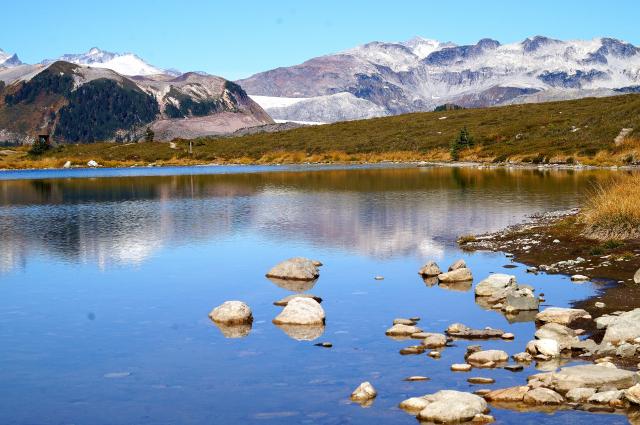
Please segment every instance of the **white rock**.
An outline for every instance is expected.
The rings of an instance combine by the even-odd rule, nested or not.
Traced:
[[[71,168],[72,163],[70,162],[72,161],[66,161],[62,167],[66,169]]]
[[[555,405],[563,403],[564,400],[562,396],[556,392],[550,389],[539,387],[541,388],[536,388],[529,391],[524,395],[523,400],[524,404],[530,404],[537,405],[544,404]]]
[[[244,303],[239,301],[227,301],[212,310],[209,314],[210,319],[217,323],[230,324],[244,324],[251,323],[253,320],[251,309]]]
[[[640,337],[640,308],[638,308],[627,312],[623,313],[616,317],[606,328],[605,334],[602,341],[604,343],[618,344],[627,341],[631,342],[636,338]]]
[[[352,400],[358,402],[362,402],[370,400],[377,396],[377,392],[370,382],[366,382],[368,381],[362,383],[352,392],[351,397]]]
[[[547,323],[537,330],[534,335],[538,339],[552,339],[557,341],[560,350],[570,349],[574,343],[576,343],[580,340],[573,330],[563,325],[556,323]]]
[[[600,404],[608,404],[614,401],[619,400],[623,398],[625,393],[621,390],[613,390],[600,392],[594,394],[587,400],[589,403]]]
[[[573,402],[586,402],[590,397],[596,393],[596,389],[592,388],[573,388],[566,393],[566,397],[568,401]]]
[[[584,275],[577,274],[571,276],[571,280],[574,281],[580,282],[585,281],[589,281],[590,279],[589,277]]]
[[[560,393],[565,393],[574,388],[594,388],[611,387],[617,389],[624,389],[629,388],[638,383],[640,379],[637,373],[621,369],[604,367],[593,364],[561,368],[558,372],[552,372],[530,376],[529,381],[536,380],[543,382],[544,386]]]
[[[408,399],[401,402],[399,406],[402,409],[411,413],[417,413],[425,408],[429,403],[429,401],[422,397],[413,397]]]
[[[515,287],[516,283],[515,276],[511,275],[496,273],[498,274],[492,274],[488,277],[476,285],[475,290],[475,294],[478,296],[490,296],[497,292],[509,287]]]
[[[422,331],[419,327],[411,325],[400,324],[396,324],[387,330],[385,334],[389,336],[410,336],[417,333],[422,332]]]
[[[484,350],[475,352],[469,355],[466,360],[473,365],[480,365],[485,364],[491,362],[495,363],[504,362],[508,360],[509,356],[505,351],[499,350]]]
[[[558,357],[560,354],[560,348],[558,342],[552,339],[539,339],[531,341],[527,344],[527,350],[529,351],[531,346],[533,349],[533,353],[530,352],[530,354],[541,354],[545,356],[552,357]]]
[[[640,284],[640,269],[638,269],[634,275],[633,279],[635,284]]]
[[[310,281],[316,279],[319,275],[318,269],[313,260],[300,257],[296,257],[283,261],[275,266],[267,272],[266,276],[272,278]]]
[[[307,325],[319,325],[324,324],[325,318],[325,312],[319,303],[313,299],[296,297],[289,301],[282,311],[273,321],[274,324]]]
[[[449,267],[448,271],[452,271],[464,268],[467,268],[466,262],[462,259],[459,259]]]
[[[445,346],[447,342],[447,338],[444,334],[434,333],[428,333],[425,337],[421,344],[427,348],[433,349],[434,348],[440,348]]]
[[[625,398],[630,402],[637,405],[640,404],[640,384],[637,384],[625,390]]]
[[[87,162],[87,166],[92,167],[98,167],[99,165],[95,160],[91,160]]]
[[[434,394],[423,397],[430,403],[418,413],[418,419],[422,421],[429,421],[439,423],[458,423],[472,420],[477,415],[487,411],[487,404],[484,399],[476,395],[469,393],[450,390],[441,390]]]
[[[467,372],[471,370],[472,368],[473,367],[469,364],[465,364],[467,363],[463,364],[452,364],[450,368],[452,371],[457,372]]]

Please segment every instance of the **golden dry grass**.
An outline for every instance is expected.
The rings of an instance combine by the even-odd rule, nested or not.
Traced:
[[[604,185],[597,186],[582,209],[579,220],[585,225],[584,234],[588,237],[601,240],[623,240],[640,238],[640,175],[627,175]]]

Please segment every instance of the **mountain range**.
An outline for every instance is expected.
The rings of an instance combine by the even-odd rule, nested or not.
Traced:
[[[83,54],[67,54],[56,60],[47,60],[31,65],[20,62],[17,58],[0,51],[0,142],[21,144],[28,143],[40,134],[52,134],[55,140],[64,142],[123,141],[140,140],[147,127],[154,131],[157,140],[166,140],[232,133],[240,129],[270,124],[274,122],[257,103],[250,99],[240,86],[223,78],[197,72],[181,73],[152,66],[132,53],[118,54],[94,48]]]
[[[395,43],[373,42],[331,55],[313,58],[301,64],[262,72],[237,82],[275,119],[329,122],[431,110],[442,104],[455,104],[465,107],[482,107],[508,104],[569,99],[591,96],[604,96],[640,91],[640,47],[612,38],[564,41],[536,35],[517,43],[503,44],[493,39],[483,39],[472,45],[456,45],[417,37],[408,41]]]

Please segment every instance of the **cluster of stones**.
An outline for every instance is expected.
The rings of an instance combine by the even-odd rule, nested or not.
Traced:
[[[539,309],[540,299],[534,295],[534,289],[528,285],[519,285],[516,281],[515,276],[504,274],[492,274],[475,286],[476,303],[493,309],[500,310],[507,314],[517,313],[523,311],[535,311]]]
[[[273,319],[273,323],[278,326],[291,337],[298,340],[315,340],[324,333],[325,313],[320,304],[322,300],[321,298],[310,294],[293,294],[273,303],[285,308]],[[238,301],[228,301],[210,311],[209,317],[218,327],[225,337],[232,338],[244,337],[249,334],[253,320],[251,309],[245,303]],[[323,265],[318,261],[297,257],[282,262],[273,267],[266,275],[270,278],[291,281],[313,281],[319,277],[318,267]]]
[[[464,260],[460,259],[453,264],[448,268],[448,271],[443,273],[435,261],[428,261],[418,272],[423,278],[436,278],[439,282],[446,283],[470,282],[474,279],[471,271],[467,266]]]

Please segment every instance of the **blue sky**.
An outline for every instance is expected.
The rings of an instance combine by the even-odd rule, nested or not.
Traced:
[[[16,52],[23,61],[31,63],[69,53],[83,52],[94,46],[115,52],[132,51],[156,66],[177,68],[183,71],[200,70],[234,79],[280,66],[294,65],[314,56],[335,52],[370,41],[395,41],[408,39],[416,35],[460,44],[473,43],[484,37],[494,38],[504,43],[516,41],[538,34],[564,39],[612,36],[640,45],[638,25],[640,3],[636,0],[598,1],[584,0],[490,1],[381,1],[373,0],[267,1],[170,0],[50,1],[6,0],[2,7],[3,22],[0,26],[0,48],[8,52]]]

